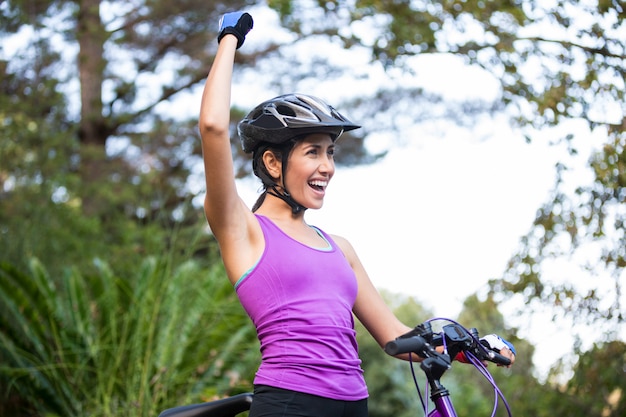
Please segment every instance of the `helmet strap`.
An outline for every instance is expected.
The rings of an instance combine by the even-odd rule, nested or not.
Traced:
[[[295,143],[295,138],[284,144],[281,150],[281,157],[282,185],[277,184],[273,178],[270,179],[271,183],[266,185],[265,190],[266,193],[279,198],[289,205],[291,207],[293,216],[307,209],[307,208],[296,202],[287,190],[284,184],[287,170],[287,162],[289,158],[289,154]],[[257,159],[253,159],[254,163]],[[254,151],[259,153],[259,150]],[[253,164],[253,169],[256,169]]]
[[[303,211],[307,209],[307,208],[303,206],[293,199],[293,198],[284,188],[280,190],[275,186],[271,186],[273,187],[267,189],[266,192],[271,195],[279,198],[285,202],[290,206],[292,210],[292,214],[296,215]]]

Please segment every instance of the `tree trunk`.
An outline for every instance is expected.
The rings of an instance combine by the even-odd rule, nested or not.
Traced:
[[[79,10],[77,16],[77,39],[79,44],[78,65],[80,87],[81,109],[79,127],[80,156],[81,154],[80,171],[83,186],[80,192],[84,212],[88,215],[101,215],[102,209],[107,205],[99,197],[102,193],[98,189],[106,185],[109,168],[105,148],[107,139],[110,134],[103,112],[102,89],[106,64],[104,56],[104,45],[107,35],[100,17],[100,0],[78,0]]]
[[[79,135],[81,143],[96,144],[104,147],[108,135],[105,121],[103,117],[102,87],[106,62],[103,55],[106,32],[100,18],[100,0],[80,0],[77,18],[77,37],[79,45],[78,63],[79,77],[81,92],[81,115]]]

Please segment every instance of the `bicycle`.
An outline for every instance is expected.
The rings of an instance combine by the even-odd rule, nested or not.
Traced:
[[[498,398],[502,399],[508,416],[512,415],[508,404],[483,362],[487,361],[506,366],[511,364],[510,360],[479,339],[478,331],[474,328],[469,330],[453,320],[442,318],[435,318],[422,323],[409,332],[388,343],[384,349],[386,353],[392,356],[408,354],[411,371],[424,413],[427,417],[457,417],[449,392],[441,383],[442,375],[451,368],[453,358],[458,358],[473,365],[493,385],[495,396],[492,417],[495,416],[498,405]],[[233,417],[250,409],[253,399],[253,393],[244,393],[214,401],[171,408],[162,412],[158,417]],[[412,357],[413,353],[421,357],[420,367],[425,374],[427,387],[431,391],[430,398],[436,407],[429,411],[427,402],[422,394],[416,377]],[[450,323],[442,327],[441,332],[433,332],[431,323],[435,321],[444,321]],[[441,352],[436,348],[441,347]]]

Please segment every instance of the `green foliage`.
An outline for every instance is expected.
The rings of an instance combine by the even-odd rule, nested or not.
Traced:
[[[544,383],[538,381],[534,375],[534,368],[531,360],[535,349],[530,343],[516,337],[516,329],[508,328],[492,294],[482,301],[476,296],[471,296],[466,299],[459,321],[467,325],[480,326],[481,333],[498,333],[514,344],[517,352],[516,361],[513,367],[509,369],[495,367],[491,363],[488,368],[507,400],[514,415],[545,417],[557,415],[580,417],[594,415],[618,416],[624,414],[625,400],[623,394],[624,361],[626,360],[626,347],[623,342],[615,341],[596,345],[588,352],[578,352],[579,359],[574,368],[574,376],[564,384],[557,381],[562,380],[562,370],[556,366],[552,371],[553,378]],[[453,392],[455,407],[466,415],[489,415],[493,404],[494,393],[492,387],[469,366],[453,366],[453,371],[446,375],[446,387]],[[505,415],[501,408],[498,415]]]
[[[542,385],[533,384],[524,386],[524,390],[515,393],[513,398],[524,400],[518,404],[523,411],[522,415],[529,415],[544,417],[559,415],[576,417],[597,416],[616,417],[624,415],[626,408],[626,399],[624,395],[624,362],[626,358],[626,345],[622,342],[615,341],[594,345],[588,352],[579,352],[579,359],[574,368],[574,375],[565,383],[554,383]]]
[[[41,38],[10,62],[0,61],[1,82],[0,111],[0,204],[0,259],[23,269],[27,268],[28,258],[37,257],[47,268],[54,280],[58,280],[67,265],[72,265],[83,271],[93,270],[92,261],[96,256],[109,262],[117,273],[126,276],[148,254],[168,252],[177,259],[195,256],[206,264],[217,261],[215,244],[209,236],[202,232],[205,222],[201,211],[191,205],[192,196],[186,186],[191,148],[182,153],[180,142],[197,143],[192,131],[172,122],[163,122],[155,126],[154,132],[141,136],[142,146],[155,157],[150,159],[159,169],[146,170],[142,165],[131,170],[123,156],[112,155],[90,169],[110,172],[109,176],[99,181],[90,181],[81,177],[78,162],[88,151],[78,141],[76,126],[71,119],[67,97],[60,93],[63,79],[55,77],[64,68],[59,53],[54,51],[48,39]]]
[[[589,163],[594,180],[589,184],[578,187],[573,195],[563,190],[566,176],[570,170],[564,165],[560,166],[557,184],[548,201],[538,211],[532,228],[522,240],[519,251],[511,258],[503,280],[494,280],[491,285],[495,292],[523,295],[527,303],[538,300],[554,306],[556,310],[575,318],[580,322],[601,323],[615,337],[626,314],[620,299],[623,289],[623,277],[626,266],[626,236],[625,232],[626,214],[622,208],[626,198],[626,134],[622,133],[608,139],[602,148],[592,154]],[[572,265],[577,265],[581,274],[604,285],[593,286],[584,292],[578,289],[573,280],[565,279],[563,283],[549,284],[546,279],[544,265],[548,265],[556,258],[567,258]],[[592,259],[583,255],[583,261],[576,261],[576,254],[595,253]]]
[[[236,300],[232,288],[220,268],[206,269],[191,261],[171,270],[168,264],[149,257],[137,270],[131,280],[115,276],[106,264],[96,261],[96,273],[86,276],[75,270],[66,274],[58,287],[38,261],[32,260],[29,275],[3,263],[0,272],[0,384],[3,398],[21,397],[20,407],[45,415],[72,416],[86,415],[95,416],[155,416],[163,409],[186,403],[200,401],[208,387],[221,396],[248,390],[258,352],[254,329]]]
[[[626,387],[624,383],[624,374],[626,367],[626,342],[614,341],[608,343],[596,344],[588,351],[580,354],[573,378],[567,384],[566,391],[571,400],[567,415],[578,416],[600,415],[608,417],[614,417],[623,416],[626,412],[626,397],[624,391]]]
[[[67,266],[71,265],[83,272],[93,271],[93,258],[100,258],[111,264],[116,273],[126,276],[130,274],[147,254],[166,253],[176,262],[193,257],[204,265],[219,261],[216,245],[213,238],[204,231],[204,221],[201,211],[191,206],[189,201],[184,208],[189,224],[179,224],[160,217],[152,219],[138,219],[111,212],[107,217],[85,216],[79,204],[73,199],[65,201],[55,201],[50,198],[52,184],[44,183],[20,187],[5,197],[0,212],[0,260],[16,265],[21,269],[27,268],[28,258],[37,257],[47,266],[53,280],[58,281]],[[121,201],[115,197],[112,201]],[[119,194],[125,194],[121,189]]]

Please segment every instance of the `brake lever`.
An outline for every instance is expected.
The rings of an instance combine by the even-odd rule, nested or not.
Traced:
[[[490,361],[499,365],[507,366],[511,365],[511,360],[507,357],[503,355],[496,349],[492,349],[488,346],[487,346],[482,342],[480,343],[484,350],[485,359]]]

